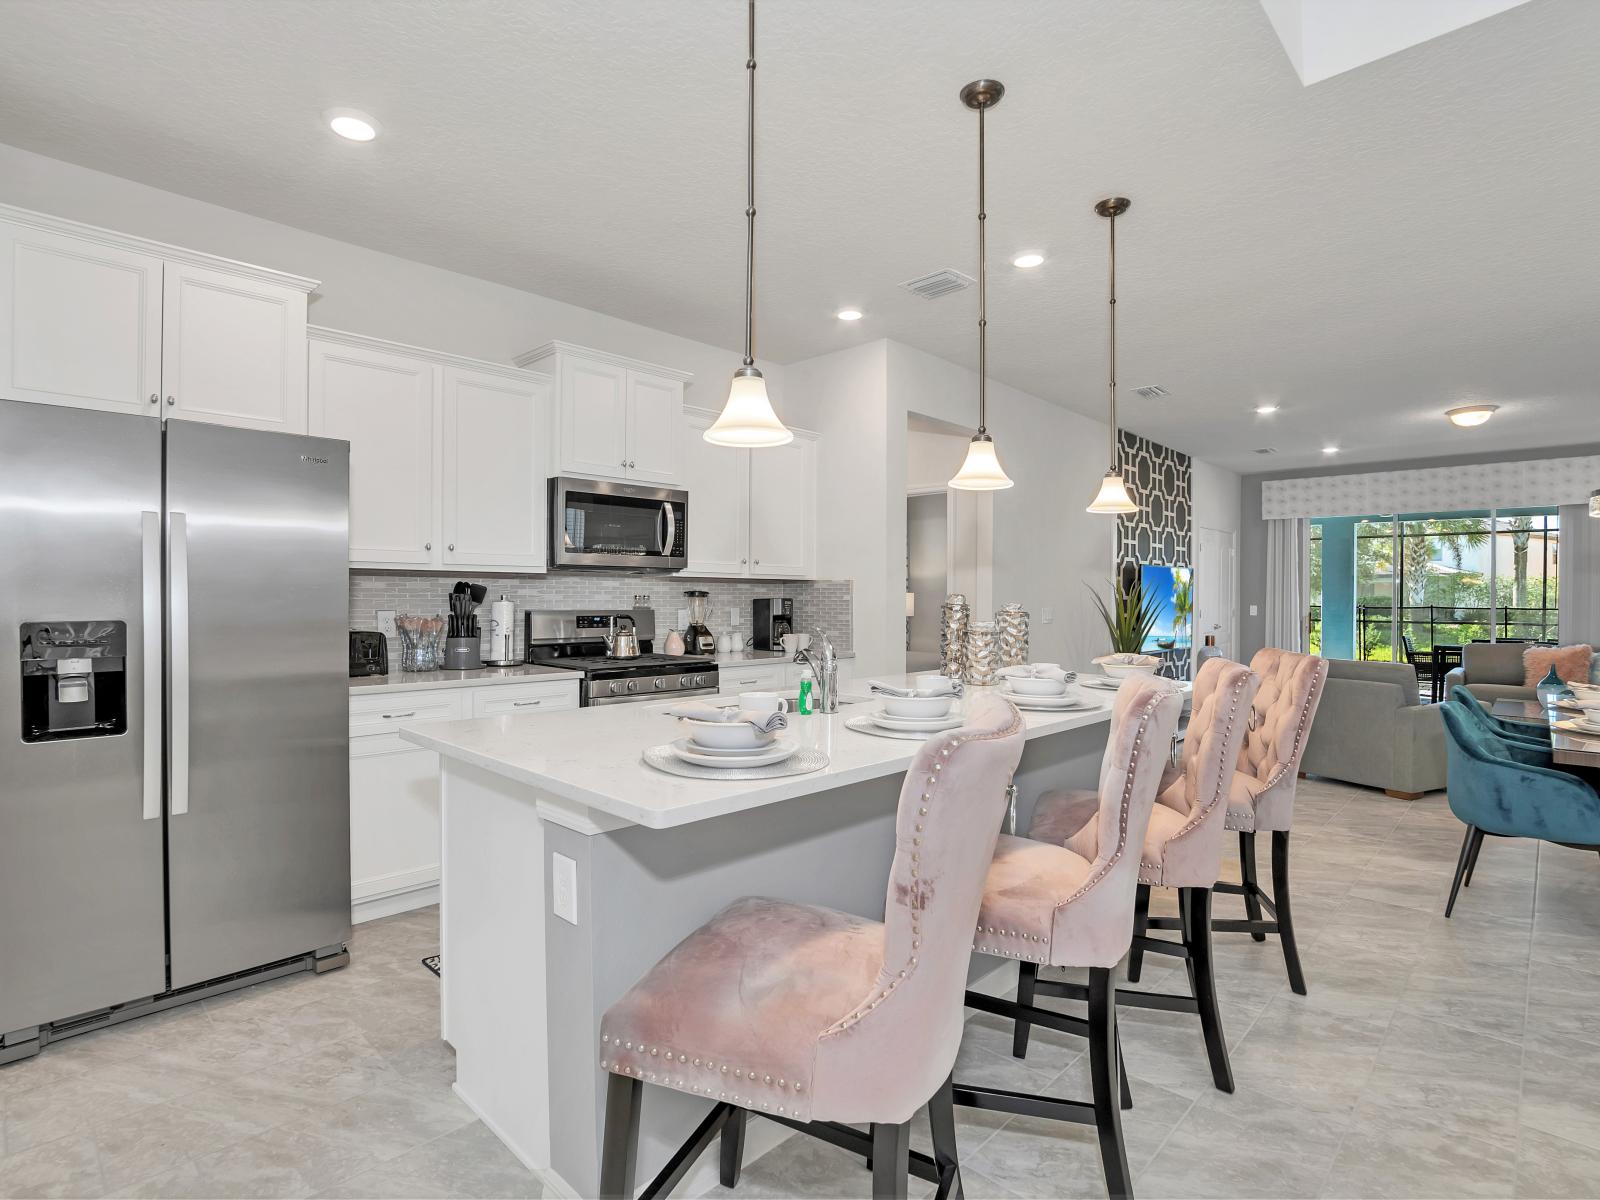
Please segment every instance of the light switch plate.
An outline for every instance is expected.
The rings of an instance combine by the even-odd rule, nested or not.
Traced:
[[[677,610],[677,622],[676,627],[681,630],[686,629],[689,623],[689,610],[686,608],[681,608]]]
[[[562,854],[553,852],[551,861],[552,879],[552,905],[555,916],[578,926],[577,873],[575,860]]]
[[[378,631],[392,642],[397,637],[396,618],[396,610],[377,610],[375,614]]]
[[[1252,603],[1249,607],[1248,615],[1252,617],[1258,616],[1258,606]]]
[[[728,624],[730,628],[736,628],[740,626],[741,622],[740,620],[741,610],[735,607],[728,608]]]
[[[1045,607],[1041,609],[1040,617],[1042,623],[1053,623],[1053,608]]]

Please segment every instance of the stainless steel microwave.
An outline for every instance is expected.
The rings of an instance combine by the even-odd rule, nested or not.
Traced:
[[[687,567],[687,491],[658,486],[556,476],[549,480],[549,566],[553,569],[613,569],[635,571],[678,571]]]

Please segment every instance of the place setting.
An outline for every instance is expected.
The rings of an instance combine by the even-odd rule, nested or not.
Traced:
[[[1058,664],[1050,663],[1008,665],[999,671],[999,693],[1021,710],[1053,712],[1096,709],[1102,707],[1099,702],[1068,690],[1074,682],[1082,682],[1075,672],[1063,670]]]
[[[667,773],[691,778],[746,779],[777,778],[811,773],[828,766],[828,756],[816,748],[802,746],[797,738],[787,732],[789,700],[773,692],[741,693],[732,704],[724,705],[696,701],[682,703],[665,710],[676,721],[685,735],[666,744],[647,748],[642,755],[647,765]]]
[[[1155,674],[1160,666],[1160,659],[1147,654],[1119,652],[1098,657],[1091,661],[1104,673],[1100,675],[1084,675],[1077,680],[1079,685],[1099,690],[1115,692],[1120,688],[1124,679],[1132,675]]]
[[[922,741],[935,734],[961,726],[964,716],[958,703],[962,693],[962,684],[942,674],[924,674],[916,677],[909,687],[869,680],[868,693],[882,702],[872,711],[848,718],[844,723],[847,728],[867,735],[894,739]]]

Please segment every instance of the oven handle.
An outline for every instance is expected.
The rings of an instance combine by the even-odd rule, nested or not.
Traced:
[[[662,557],[669,556],[676,540],[676,517],[673,504],[669,501],[664,501],[662,505],[662,514],[664,518],[664,531],[659,553]]]

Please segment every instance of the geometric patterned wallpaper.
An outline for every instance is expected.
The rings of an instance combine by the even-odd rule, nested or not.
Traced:
[[[1190,545],[1191,533],[1191,457],[1123,429],[1119,433],[1121,463],[1126,482],[1140,508],[1138,512],[1119,516],[1117,526],[1116,563],[1148,563],[1187,567],[1192,565]]]

